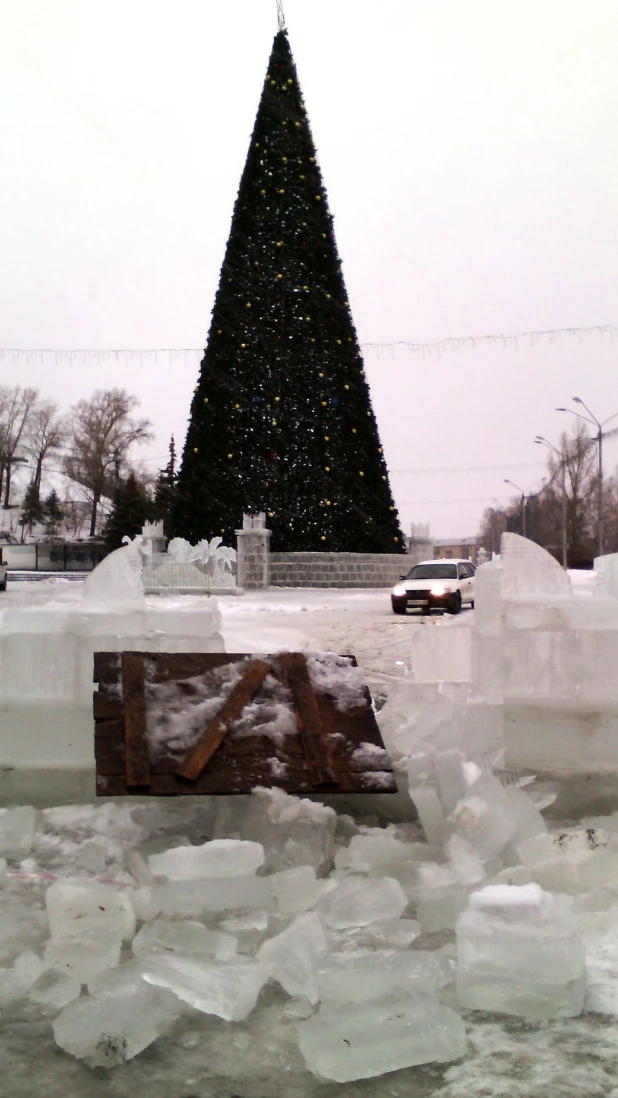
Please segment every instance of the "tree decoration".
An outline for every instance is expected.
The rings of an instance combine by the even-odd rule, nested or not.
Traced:
[[[268,512],[273,551],[306,550],[372,552],[406,551],[395,510],[357,338],[349,308],[326,195],[286,33],[281,23],[274,43],[235,208],[200,375],[192,407],[173,513],[174,534],[195,542],[221,531],[230,540],[246,512]],[[326,483],[329,499],[324,505]]]

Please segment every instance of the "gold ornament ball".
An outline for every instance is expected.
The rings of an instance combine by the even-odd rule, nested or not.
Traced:
[[[361,471],[359,471],[359,475],[363,477],[364,477],[364,473],[361,469]]]
[[[323,378],[325,373],[321,372],[318,374],[319,378]]]
[[[209,398],[204,398],[204,403],[208,403],[209,402]]]
[[[228,453],[227,456],[228,459],[232,459],[233,455],[232,453]]]
[[[326,536],[322,535],[321,538],[322,541],[325,541],[326,540]]]
[[[277,247],[281,247],[282,246],[282,242],[281,241],[277,241],[276,244]]]
[[[325,401],[321,401],[323,407],[327,406],[327,402]]]
[[[326,506],[330,506],[331,505],[331,501],[329,500],[325,500]]]
[[[330,468],[328,465],[326,468],[325,466],[325,471],[328,472],[330,472]]]
[[[344,387],[345,390],[349,390],[349,388],[350,388],[348,384],[347,383]]]
[[[260,193],[263,197],[266,193],[265,189],[262,189]]]
[[[197,447],[194,447],[193,451],[194,453],[198,453],[199,451]]]
[[[274,398],[275,402],[279,402],[280,401],[280,397],[279,396],[275,396]]]
[[[245,348],[246,346],[246,344],[245,343],[241,343],[241,348]]]
[[[268,517],[270,518],[274,517],[274,512],[268,512]]]
[[[235,404],[235,409],[238,410],[240,409],[240,405],[239,404]]]
[[[324,436],[324,441],[328,442],[329,440],[329,436]]]
[[[284,276],[280,273],[278,273],[277,276],[278,279],[282,279],[283,277]]]

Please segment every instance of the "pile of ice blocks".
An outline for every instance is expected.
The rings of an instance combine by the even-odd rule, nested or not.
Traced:
[[[459,753],[421,744],[407,762],[410,794],[422,822],[377,827],[277,790],[257,790],[250,796],[47,809],[24,807],[0,811],[0,1008],[6,1025],[27,1021],[51,1026],[56,1043],[66,1053],[96,1067],[120,1067],[158,1040],[192,1041],[206,1018],[217,1019],[217,1070],[233,1092],[255,1067],[251,1056],[243,1059],[237,1027],[251,1019],[278,1042],[285,1031],[284,1069],[303,1093],[303,1072],[342,1083],[430,1062],[447,1063],[466,1054],[464,1010],[498,1011],[540,1021],[576,1016],[584,1009],[618,1015],[618,815],[549,831],[541,813],[538,787],[506,784]]]

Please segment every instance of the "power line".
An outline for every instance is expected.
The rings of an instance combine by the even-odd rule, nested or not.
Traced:
[[[499,465],[467,466],[447,467],[438,468],[400,469],[391,470],[390,475],[405,475],[430,474],[483,472],[511,470],[529,468],[537,468],[545,463],[540,460],[526,463],[513,464],[506,462]]]

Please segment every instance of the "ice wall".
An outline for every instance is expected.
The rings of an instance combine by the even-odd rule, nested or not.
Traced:
[[[393,692],[379,719],[387,746],[405,756],[429,729],[432,742],[443,745],[462,745],[474,757],[503,749],[505,766],[550,772],[556,775],[618,775],[618,553],[594,562],[598,582],[573,589],[569,576],[543,548],[513,533],[503,535],[500,558],[477,569],[474,618],[467,616],[417,631],[412,639],[407,676]]]
[[[0,617],[0,804],[25,798],[27,791],[35,803],[49,803],[81,796],[94,784],[93,724],[92,719],[93,655],[96,651],[223,652],[220,611],[215,600],[145,599],[136,547],[134,542],[107,557],[87,579],[80,597],[59,597],[41,605],[24,608],[9,606]]]

